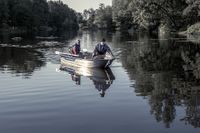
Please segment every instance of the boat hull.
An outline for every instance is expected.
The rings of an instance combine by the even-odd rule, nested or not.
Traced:
[[[87,59],[81,58],[78,56],[70,54],[64,54],[66,55],[62,55],[60,59],[62,65],[66,65],[70,66],[81,67],[96,68],[105,68],[109,67],[112,63],[114,59],[94,59],[96,60],[91,59]]]
[[[101,68],[92,68],[80,67],[76,67],[64,65],[61,65],[60,68],[60,70],[66,71],[70,74],[73,74],[81,76],[89,77],[90,79],[100,81],[115,80],[115,77],[112,72],[110,68],[103,69]]]

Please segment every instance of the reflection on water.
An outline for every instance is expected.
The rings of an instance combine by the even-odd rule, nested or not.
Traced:
[[[50,41],[52,40],[56,41],[55,40],[59,41],[68,40],[72,39],[77,36],[78,32],[73,30],[67,30],[69,31],[55,33],[55,32],[48,33],[44,32],[44,33],[41,32],[39,36],[35,36],[35,33],[25,33],[27,32],[19,33],[12,32],[14,33],[7,31],[9,30],[3,29],[5,30],[0,29],[0,44],[18,44],[23,45],[32,44],[34,45],[37,41],[41,40],[45,41],[44,40]],[[22,39],[18,40],[12,39],[16,37],[20,37]]]
[[[81,76],[83,76],[87,77],[91,80],[92,80],[95,87],[99,92],[101,97],[104,97],[105,95],[106,90],[109,88],[115,79],[115,77],[112,72],[110,68],[105,69],[95,68],[89,68],[77,67],[73,67],[61,65],[60,70],[62,70],[66,71],[71,75],[72,81],[73,81],[77,84],[75,85],[81,85]]]
[[[185,121],[185,124],[190,124],[195,127],[200,127],[200,81],[200,55],[199,53],[200,49],[200,45],[191,43],[187,41],[181,40],[174,38],[163,39],[163,40],[152,39],[148,37],[141,37],[138,42],[133,42],[130,44],[125,43],[125,48],[122,54],[121,59],[123,65],[128,72],[131,80],[135,80],[134,86],[136,95],[145,97],[149,102],[151,108],[150,113],[155,116],[155,119],[159,122],[163,122],[168,129],[174,121],[177,113],[176,108],[185,106],[185,117],[180,119],[180,121]]]
[[[28,77],[31,76],[34,71],[44,66],[45,66],[45,61],[42,53],[29,49],[20,48],[8,47],[0,47],[0,71],[3,72],[12,72],[10,73],[17,75],[15,76],[20,76],[21,73],[24,77]]]

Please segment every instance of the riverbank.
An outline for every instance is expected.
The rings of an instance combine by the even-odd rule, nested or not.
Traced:
[[[179,32],[180,35],[200,35],[200,22],[199,22],[195,24],[190,26],[186,31]]]
[[[200,43],[200,37],[199,39],[200,31],[200,22],[198,23],[197,23],[193,25],[192,25],[185,31],[180,32],[177,34],[184,36],[186,36],[188,38],[186,39],[194,43]]]

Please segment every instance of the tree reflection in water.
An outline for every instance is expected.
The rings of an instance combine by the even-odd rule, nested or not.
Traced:
[[[45,61],[42,53],[29,49],[22,48],[6,47],[0,47],[0,71],[4,73],[4,72],[8,72],[16,75],[17,76],[22,76],[26,78],[30,77],[35,70],[40,68],[41,67],[45,65]]]
[[[91,80],[92,80],[95,87],[98,90],[101,97],[104,97],[105,95],[106,90],[109,88],[115,79],[115,77],[112,72],[110,68],[105,69],[95,68],[87,68],[79,67],[65,66],[61,65],[60,70],[63,70],[68,72],[72,77],[72,81],[76,81],[75,82],[77,85],[81,85],[81,76],[83,76],[87,77]]]
[[[144,35],[138,36],[137,41],[128,42],[118,41],[120,42],[115,42],[117,46],[123,44],[124,51],[122,52],[121,59],[124,68],[128,71],[130,79],[135,81],[134,87],[135,91],[138,96],[143,96],[149,100],[149,104],[151,108],[151,114],[155,116],[155,119],[159,122],[163,122],[168,129],[171,123],[173,122],[176,116],[176,107],[184,105],[186,106],[185,113],[185,117],[180,120],[195,127],[200,127],[200,81],[200,53],[199,55],[200,48],[200,44],[194,44],[190,42],[183,39],[174,38],[164,39],[160,38],[154,39]]]

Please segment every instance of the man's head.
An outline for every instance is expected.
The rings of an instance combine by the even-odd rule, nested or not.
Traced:
[[[104,37],[102,40],[102,42],[105,42],[106,41]]]
[[[76,41],[79,43],[77,44],[80,44],[80,40]]]

